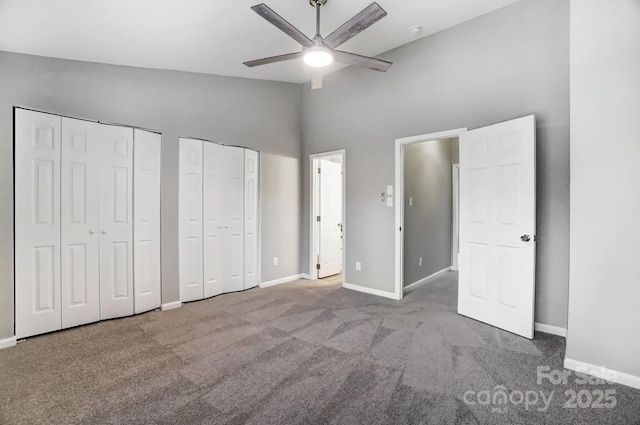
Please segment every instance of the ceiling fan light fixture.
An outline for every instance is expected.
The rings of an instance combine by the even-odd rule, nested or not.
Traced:
[[[303,59],[306,64],[313,67],[324,67],[329,65],[334,61],[333,52],[329,48],[322,46],[314,46],[305,50],[303,54]]]

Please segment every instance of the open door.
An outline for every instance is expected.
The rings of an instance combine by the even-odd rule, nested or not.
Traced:
[[[458,313],[531,339],[534,331],[535,261],[535,116],[526,117],[478,129],[462,134],[460,138],[460,239]]]
[[[319,243],[318,278],[322,278],[341,273],[342,269],[342,213],[343,209],[342,202],[343,198],[342,165],[328,160],[319,160],[319,207],[320,212],[319,233],[320,239]]]

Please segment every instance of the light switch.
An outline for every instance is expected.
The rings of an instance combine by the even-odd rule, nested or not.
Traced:
[[[412,207],[413,205],[413,198],[411,197],[409,197],[409,206]]]
[[[387,199],[387,207],[392,207],[393,205],[393,198],[390,196],[388,196]]]
[[[393,196],[394,192],[393,186],[392,185],[388,185],[387,188],[387,195],[389,196]]]

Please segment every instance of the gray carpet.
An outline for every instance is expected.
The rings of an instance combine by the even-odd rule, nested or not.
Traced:
[[[13,348],[0,351],[0,424],[144,424],[500,424],[640,424],[640,391],[609,383],[578,385],[573,374],[566,384],[536,383],[536,367],[544,366],[561,371],[565,339],[538,333],[533,342],[456,315],[455,273],[451,273],[409,293],[401,303],[343,289],[333,281],[302,281],[270,288],[252,290],[188,304],[179,309],[99,323],[29,339]],[[604,390],[614,391],[615,407],[592,407]],[[503,386],[512,400],[502,405],[489,399]],[[572,391],[584,391],[580,405],[564,407]],[[547,397],[554,391],[547,411],[539,393]],[[529,403],[520,402],[520,396],[528,397]]]

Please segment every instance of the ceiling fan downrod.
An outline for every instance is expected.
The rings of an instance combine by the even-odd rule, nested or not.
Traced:
[[[310,5],[316,9],[316,33],[314,39],[317,45],[319,40],[321,42],[322,38],[320,32],[320,10],[321,6],[325,5],[327,1],[328,0],[309,0]]]

